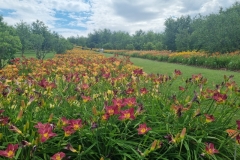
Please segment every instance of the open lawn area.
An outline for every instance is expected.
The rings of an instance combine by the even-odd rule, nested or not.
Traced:
[[[27,50],[23,55],[24,56],[27,58],[36,58],[36,54],[35,51],[31,50]],[[54,52],[49,52],[48,54],[47,52],[45,59],[53,58],[55,54]],[[21,57],[22,56],[21,52],[17,52],[15,55],[15,57]]]
[[[240,82],[240,73],[238,72],[229,71],[221,70],[216,70],[203,68],[178,64],[163,62],[161,62],[150,60],[138,58],[133,58],[131,57],[130,59],[133,64],[137,66],[142,67],[145,72],[148,73],[155,73],[163,74],[172,75],[175,69],[179,70],[183,73],[182,77],[187,78],[192,77],[192,75],[195,75],[201,73],[204,78],[205,76],[208,80],[208,85],[213,85],[220,84],[223,80],[224,75],[228,76],[233,75],[234,75],[234,78],[235,82],[239,84]],[[114,55],[110,54],[104,53],[102,54],[107,57],[111,57]]]

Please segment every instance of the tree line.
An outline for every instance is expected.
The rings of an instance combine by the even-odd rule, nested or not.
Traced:
[[[47,53],[52,52],[59,53],[63,53],[68,49],[69,49],[73,48],[73,44],[68,41],[67,39],[55,32],[50,31],[46,25],[41,21],[37,20],[31,24],[27,24],[26,22],[21,21],[13,26],[10,26],[3,22],[3,18],[4,17],[0,16],[0,69],[4,67],[10,60],[14,58],[14,54],[18,51],[20,51],[22,55],[23,56],[26,50],[34,50],[36,54],[36,58],[40,59],[44,59]]]
[[[74,37],[74,36],[67,38],[72,44],[84,46],[91,48],[118,49],[137,50],[161,50],[184,51],[189,51],[193,50],[200,51],[204,51],[210,53],[218,52],[222,53],[226,53],[238,50],[240,49],[240,3],[236,2],[230,7],[225,10],[220,8],[219,12],[215,14],[211,14],[204,16],[200,15],[200,14],[192,18],[191,16],[183,16],[176,18],[171,17],[167,19],[164,24],[165,28],[164,32],[158,33],[151,31],[143,32],[145,31],[139,30],[132,35],[126,32],[120,31],[112,31],[108,29],[102,29],[96,30],[95,29],[93,33],[89,33],[87,37],[80,36]]]
[[[217,52],[224,53],[232,52],[240,49],[240,3],[236,2],[230,7],[224,10],[221,7],[218,13],[204,16],[200,15],[192,18],[191,16],[183,16],[176,18],[169,17],[164,23],[165,27],[164,32],[158,33],[151,31],[147,31],[139,30],[131,35],[127,32],[121,31],[112,31],[109,29],[104,29],[94,30],[93,33],[89,33],[87,37],[77,36],[68,37],[67,39],[55,32],[50,31],[46,25],[41,21],[37,20],[31,24],[21,21],[13,26],[10,26],[3,22],[3,17],[0,15],[0,69],[13,58],[15,53],[20,50],[23,56],[26,50],[30,49],[34,50],[38,59],[43,59],[46,55],[48,53],[52,51],[56,53],[64,53],[67,49],[71,49],[75,45],[91,48],[99,48],[121,50],[119,49],[136,50],[161,50],[184,51],[189,51],[193,50],[211,53]]]
[[[152,31],[144,32],[143,30],[139,30],[134,33],[136,34],[131,35],[127,32],[121,31],[112,31],[109,29],[104,28],[106,29],[93,30],[95,31],[93,33],[89,33],[87,37],[79,36],[76,37],[72,36],[68,38],[67,38],[72,44],[81,46],[85,46],[89,48],[98,48],[111,49],[118,50],[122,49],[133,50],[163,50],[167,48],[163,45],[163,34],[161,33],[156,33]]]

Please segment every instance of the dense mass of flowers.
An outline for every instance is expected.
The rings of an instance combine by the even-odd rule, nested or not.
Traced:
[[[204,52],[190,51],[175,52],[167,51],[153,51],[155,50],[149,51],[136,51],[116,50],[106,50],[105,53],[117,54],[126,56],[135,57],[154,60],[168,62],[173,63],[177,63],[189,65],[198,66],[209,68],[220,69],[239,71],[240,69],[240,53],[239,51],[223,54],[218,53],[210,54]]]
[[[223,83],[212,88],[206,87],[207,79],[199,73],[185,80],[181,78],[181,71],[176,69],[172,75],[148,74],[141,69],[133,65],[127,57],[122,58],[116,57],[107,58],[92,51],[74,49],[62,55],[58,55],[52,59],[44,60],[21,58],[14,59],[10,65],[0,71],[0,158],[31,159],[49,159],[53,160],[70,159],[187,159],[240,159],[240,119],[239,115],[240,103],[240,89],[232,76],[223,76]],[[182,82],[180,87],[173,84],[178,81]]]

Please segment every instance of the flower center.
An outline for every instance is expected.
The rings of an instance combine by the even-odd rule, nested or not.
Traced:
[[[7,155],[9,156],[7,157],[13,157],[14,153],[11,149],[10,152],[9,150]]]
[[[56,160],[61,160],[61,159],[60,155],[57,155],[56,158]]]
[[[127,120],[128,119],[130,118],[130,113],[125,113],[124,116]]]
[[[74,124],[73,128],[75,129],[73,130],[78,130],[79,126],[78,124]]]
[[[43,135],[45,138],[48,137],[48,133],[44,133]]]
[[[141,133],[145,133],[146,132],[146,128],[142,128],[141,131]]]

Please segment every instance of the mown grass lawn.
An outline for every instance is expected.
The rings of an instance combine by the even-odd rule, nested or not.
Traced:
[[[193,74],[197,74],[201,73],[202,75],[208,79],[208,84],[209,86],[219,84],[223,81],[224,74],[225,75],[227,76],[234,75],[234,79],[237,84],[239,84],[240,80],[240,73],[238,72],[229,71],[221,70],[216,70],[203,68],[178,64],[169,63],[165,62],[161,62],[150,60],[138,58],[132,58],[131,56],[130,60],[134,63],[134,65],[144,68],[142,69],[147,73],[155,73],[171,75],[174,71],[176,69],[180,70],[183,74],[184,79],[185,78],[188,78],[192,76]],[[111,57],[113,56],[112,54],[102,53],[107,57]]]
[[[34,50],[28,50],[22,55],[25,56],[27,58],[36,58],[36,52],[35,54]],[[54,52],[49,52],[48,54],[47,52],[45,59],[53,58],[55,54]],[[21,52],[17,52],[15,55],[15,57],[21,57],[22,56]]]

